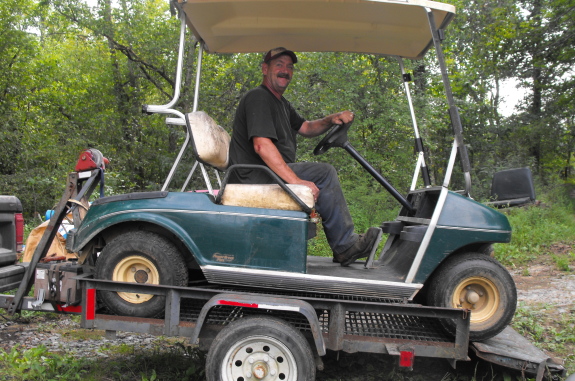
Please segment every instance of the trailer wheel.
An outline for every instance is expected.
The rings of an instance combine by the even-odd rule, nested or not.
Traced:
[[[96,262],[96,278],[122,282],[163,285],[186,286],[188,281],[188,275],[186,263],[178,250],[171,242],[159,235],[149,232],[135,231],[123,234],[117,237],[104,247]],[[97,297],[113,312],[120,315],[143,317],[155,317],[163,312],[165,305],[165,298],[160,296],[148,294],[121,292],[100,291]]]
[[[427,297],[428,304],[439,307],[464,308],[471,311],[470,322],[470,341],[483,341],[496,335],[504,329],[511,321],[515,313],[517,298],[515,283],[509,273],[497,260],[480,253],[468,253],[447,259],[431,281]],[[449,332],[455,333],[455,323],[449,319],[441,322]]]
[[[213,341],[206,359],[206,377],[208,381],[233,381],[258,379],[292,381],[315,381],[315,363],[311,348],[302,333],[291,325],[280,319],[266,316],[252,316],[235,321],[220,332]]]

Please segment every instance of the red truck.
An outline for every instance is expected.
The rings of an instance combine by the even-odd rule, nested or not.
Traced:
[[[17,287],[25,272],[25,264],[17,264],[18,255],[23,249],[24,227],[23,211],[21,202],[16,196],[0,196],[0,292],[12,289]]]

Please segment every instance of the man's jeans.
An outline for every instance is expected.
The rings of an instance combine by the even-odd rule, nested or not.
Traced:
[[[316,163],[303,162],[288,164],[291,169],[303,180],[314,182],[320,191],[319,195],[315,208],[322,218],[322,222],[328,243],[335,254],[340,254],[355,244],[359,237],[354,231],[354,225],[345,199],[343,194],[336,170],[332,165],[324,163]]]

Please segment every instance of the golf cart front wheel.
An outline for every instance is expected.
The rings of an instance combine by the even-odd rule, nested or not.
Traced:
[[[493,258],[479,253],[468,253],[447,259],[432,279],[427,297],[429,305],[440,307],[459,308],[467,309],[471,312],[470,321],[470,341],[481,341],[486,340],[498,334],[510,323],[514,315],[517,301],[516,287],[512,278],[506,269]],[[449,332],[455,333],[455,322],[448,320],[441,322]]]
[[[141,231],[132,231],[120,235],[107,244],[100,254],[96,262],[96,278],[121,282],[157,285],[186,286],[188,281],[188,273],[186,264],[184,259],[175,245],[165,238],[157,234]],[[114,313],[120,315],[142,317],[156,317],[164,311],[166,299],[162,296],[142,293],[98,291],[98,298]]]
[[[209,350],[206,360],[206,377],[208,381],[266,380],[300,381],[315,380],[315,366],[314,357],[307,341],[301,332],[283,320],[268,316],[253,316],[234,321],[217,335]]]

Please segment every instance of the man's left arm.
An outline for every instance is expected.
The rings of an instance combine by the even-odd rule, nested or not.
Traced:
[[[332,125],[337,124],[342,124],[350,122],[354,119],[354,113],[350,111],[342,111],[342,112],[331,114],[323,118],[312,121],[305,121],[297,133],[305,137],[313,137],[318,136],[322,134],[328,130]]]

